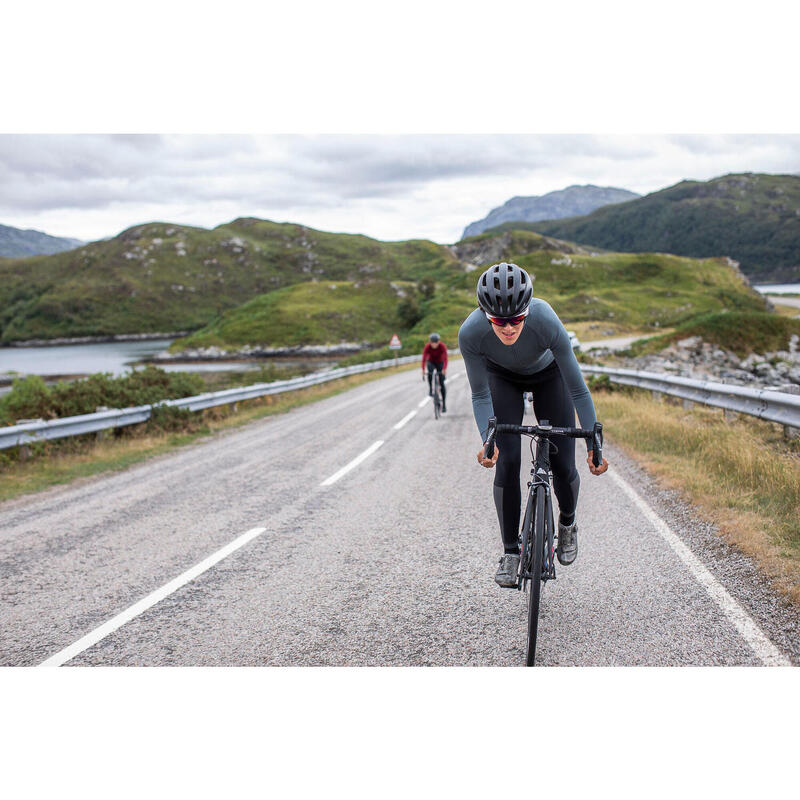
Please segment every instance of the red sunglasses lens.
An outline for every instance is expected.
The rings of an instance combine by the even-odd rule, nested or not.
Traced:
[[[503,327],[508,324],[515,326],[519,325],[525,318],[525,315],[519,315],[519,316],[504,318],[506,317],[490,317],[491,322],[499,327]]]

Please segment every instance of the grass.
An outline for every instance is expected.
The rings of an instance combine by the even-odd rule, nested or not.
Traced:
[[[794,334],[800,335],[800,320],[774,313],[760,312],[733,312],[703,315],[679,325],[672,333],[635,342],[626,354],[634,356],[656,353],[676,341],[697,335],[706,342],[734,352],[740,358],[752,353],[764,353],[788,349],[790,337]]]
[[[593,395],[601,418],[611,440],[660,479],[667,487],[677,489],[708,519],[716,525],[724,539],[755,560],[781,593],[800,605],[800,440],[784,440],[781,426],[743,416],[734,421],[726,420],[721,411],[697,406],[689,412],[673,402],[652,400],[649,394],[635,390],[604,392],[595,388]]]
[[[412,291],[413,285],[407,282],[370,281],[360,283],[328,281],[303,283],[258,296],[225,314],[217,321],[173,345],[172,351],[213,345],[230,348],[243,345],[296,346],[314,343],[371,342],[388,341],[396,329],[405,327],[398,315],[398,295]]]
[[[800,308],[784,305],[775,304],[775,313],[779,316],[787,318],[800,320]]]
[[[116,435],[100,441],[90,436],[40,443],[32,447],[34,454],[29,461],[10,460],[0,461],[0,502],[106,472],[117,471],[194,442],[201,438],[244,425],[252,421],[277,414],[335,395],[389,374],[386,369],[349,377],[285,394],[273,395],[239,403],[236,412],[230,412],[227,407],[213,408],[193,415],[194,429],[176,433],[164,430],[154,430],[147,423],[120,429]],[[419,366],[415,364],[397,368],[399,372]]]

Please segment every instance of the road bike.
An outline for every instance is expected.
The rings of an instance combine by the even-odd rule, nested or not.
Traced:
[[[442,399],[439,372],[435,368],[432,372],[432,382],[433,404],[435,419],[440,419],[442,404]]]
[[[602,462],[602,424],[596,422],[593,429],[552,427],[547,420],[541,420],[538,425],[528,426],[500,423],[493,417],[489,419],[488,433],[484,451],[487,458],[493,457],[495,436],[504,433],[518,434],[531,437],[531,449],[532,463],[525,510],[520,532],[520,561],[515,587],[528,594],[528,621],[526,659],[526,666],[534,666],[537,638],[541,591],[543,583],[556,578],[554,555],[557,537],[553,514],[552,491],[552,475],[550,467],[550,450],[557,447],[549,438],[556,436],[589,439],[593,453],[592,462],[598,467]],[[537,447],[534,455],[534,441]]]

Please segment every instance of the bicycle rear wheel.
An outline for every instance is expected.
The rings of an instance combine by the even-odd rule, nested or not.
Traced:
[[[545,535],[546,495],[544,487],[538,486],[536,490],[532,526],[530,546],[532,550],[530,577],[528,588],[528,635],[526,657],[526,666],[534,666],[538,629],[542,576],[542,569]]]

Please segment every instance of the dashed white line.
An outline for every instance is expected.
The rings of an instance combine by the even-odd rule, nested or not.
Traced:
[[[267,528],[257,527],[246,532],[193,567],[178,576],[86,635],[71,645],[42,662],[39,666],[60,666],[100,641],[177,590],[209,569],[217,563],[264,532]]]
[[[67,647],[42,662],[40,666],[60,666],[104,639],[112,633],[212,567],[220,561],[257,537],[267,529],[259,526],[246,532],[196,565],[175,578]],[[334,474],[322,482],[321,486],[330,486],[365,460],[384,444],[384,440],[378,440]],[[413,410],[393,426],[395,430],[399,430],[418,413],[418,409],[427,404],[430,398],[425,396],[420,402],[417,409]],[[454,380],[460,375],[454,375],[450,381]]]
[[[378,440],[342,468],[321,483],[321,486],[330,486],[350,471],[360,464],[384,444],[384,440]]]
[[[622,477],[617,473],[609,471],[609,475],[628,496],[687,567],[694,577],[705,589],[765,666],[791,666],[791,662],[777,649],[761,630],[753,619],[725,589],[684,543]]]
[[[418,413],[418,409],[414,409],[398,422],[393,427],[394,430],[399,430],[408,422]]]

